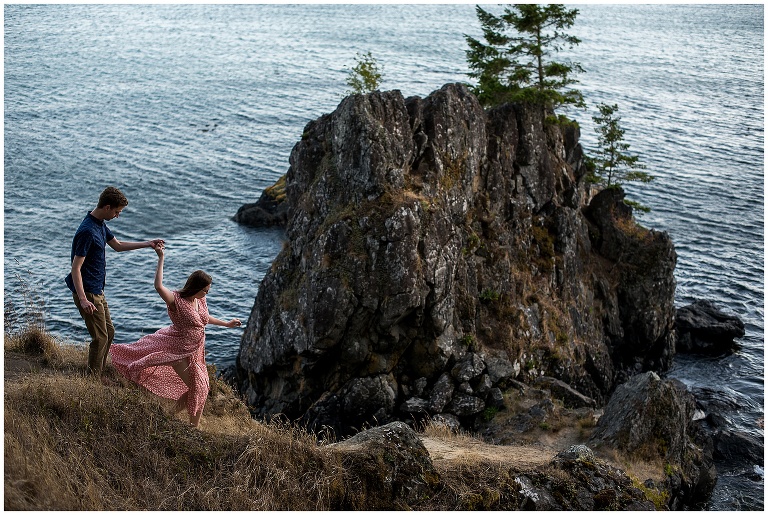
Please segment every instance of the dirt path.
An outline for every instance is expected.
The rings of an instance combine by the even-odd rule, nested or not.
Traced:
[[[440,462],[461,461],[471,462],[482,461],[488,461],[498,463],[504,463],[515,468],[532,468],[549,463],[559,450],[540,445],[497,445],[487,444],[477,440],[465,438],[447,440],[440,438],[420,436],[421,440],[429,452],[431,458],[436,465]]]

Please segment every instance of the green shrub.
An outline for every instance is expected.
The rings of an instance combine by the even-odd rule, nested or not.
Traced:
[[[480,300],[486,302],[494,302],[499,300],[500,296],[499,292],[496,291],[490,288],[485,288],[487,289],[483,290],[479,297]]]
[[[350,71],[346,81],[347,85],[352,89],[346,94],[364,94],[372,92],[379,89],[383,75],[383,72],[376,58],[371,55],[371,51],[364,54],[357,53],[356,64]]]

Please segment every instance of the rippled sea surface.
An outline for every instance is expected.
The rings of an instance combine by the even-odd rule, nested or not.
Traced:
[[[46,297],[48,329],[72,342],[84,343],[88,336],[62,278],[68,273],[71,237],[106,185],[119,186],[131,201],[121,217],[108,225],[120,240],[130,241],[161,237],[167,239],[166,285],[178,288],[190,272],[201,267],[215,277],[208,303],[213,316],[248,318],[261,280],[283,244],[281,231],[246,229],[229,220],[241,204],[252,202],[287,170],[289,153],[309,121],[334,110],[346,92],[345,79],[357,52],[372,52],[384,68],[383,89],[400,89],[404,96],[424,96],[448,82],[467,81],[464,34],[481,35],[472,5],[218,5],[5,5],[4,10],[5,47],[4,220],[4,284],[6,299],[18,299],[18,273]],[[678,357],[672,375],[694,388],[705,388],[730,407],[727,415],[735,428],[762,438],[764,383],[764,20],[762,5],[665,5],[619,6],[584,5],[572,31],[583,43],[569,53],[586,68],[579,86],[591,107],[600,102],[618,103],[627,141],[657,179],[652,184],[626,187],[630,197],[652,207],[652,213],[637,216],[645,226],[670,232],[677,249],[677,305],[706,297],[743,319],[748,327],[739,352],[727,357],[706,359]],[[162,302],[151,287],[156,259],[151,249],[122,253],[108,252],[107,292],[119,342],[130,342],[169,323]],[[764,485],[736,471],[721,476],[710,509],[762,509]],[[241,331],[213,327],[207,332],[208,359],[220,366],[234,363]],[[567,113],[581,122],[584,147],[594,147],[592,109]]]

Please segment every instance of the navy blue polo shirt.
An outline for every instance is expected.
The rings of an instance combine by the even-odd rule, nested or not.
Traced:
[[[77,255],[85,258],[81,270],[82,279],[85,292],[96,294],[103,293],[106,276],[106,260],[105,251],[107,242],[115,238],[103,220],[96,219],[89,211],[77,230],[72,243],[71,263]],[[76,293],[71,273],[66,276],[65,281],[70,290]]]

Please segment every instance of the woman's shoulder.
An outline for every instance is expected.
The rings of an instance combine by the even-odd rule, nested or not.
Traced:
[[[185,300],[184,297],[181,297],[178,290],[173,290],[172,292],[174,300],[174,306],[176,306],[178,305],[180,300]]]

